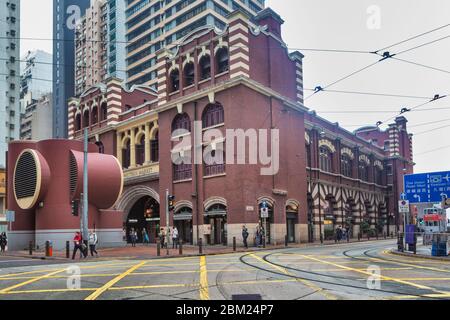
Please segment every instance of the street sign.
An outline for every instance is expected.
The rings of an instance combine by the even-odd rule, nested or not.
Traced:
[[[409,205],[409,201],[407,200],[400,200],[399,203],[399,212],[402,213],[409,213],[410,210]]]
[[[261,218],[269,218],[269,211],[267,207],[262,207],[261,210]]]
[[[15,211],[13,211],[7,210],[6,213],[6,221],[9,222],[15,222]]]
[[[441,202],[444,195],[450,198],[450,171],[445,172],[440,172],[419,174],[407,175],[404,176],[404,187],[406,198],[411,203],[424,203]]]

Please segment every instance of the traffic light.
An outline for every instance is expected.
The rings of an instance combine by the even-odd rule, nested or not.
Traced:
[[[79,214],[79,200],[72,200],[71,203],[71,212],[73,216],[78,216]]]
[[[168,207],[169,211],[173,211],[175,207],[175,196],[171,195],[169,195],[168,198]]]

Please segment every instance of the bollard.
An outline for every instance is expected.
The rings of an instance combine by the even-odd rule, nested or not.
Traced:
[[[161,242],[159,238],[157,241],[157,256],[159,257],[161,254]]]
[[[203,253],[202,239],[201,237],[198,241],[199,249],[199,254],[202,255]]]
[[[361,234],[359,231],[358,236],[358,241],[361,241]]]
[[[70,257],[70,241],[66,241],[66,258],[69,259]]]
[[[233,251],[236,252],[236,237],[233,237]]]
[[[320,241],[322,245],[324,242],[323,235],[321,232],[320,237]]]
[[[49,257],[49,241],[46,241],[45,244],[45,256],[48,257]]]
[[[368,233],[367,236],[368,241],[370,241],[370,233]]]
[[[285,247],[288,247],[288,235],[286,235],[285,238]]]
[[[394,235],[392,231],[391,233],[391,239],[395,238],[394,237]]]
[[[348,244],[350,241],[350,236],[347,232],[347,236],[346,236]]]
[[[379,240],[378,230],[377,232],[376,230],[376,240]]]
[[[387,238],[386,232],[383,232],[384,239],[386,240]]]
[[[266,248],[266,239],[264,235],[263,238],[263,248]]]
[[[32,243],[33,245],[32,241],[29,241],[29,255],[32,255],[33,254],[32,250],[33,252],[33,248]]]
[[[183,244],[182,246],[183,241],[181,239],[179,242],[179,255],[183,255]]]

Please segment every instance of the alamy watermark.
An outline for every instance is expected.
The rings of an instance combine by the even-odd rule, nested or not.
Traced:
[[[381,29],[381,8],[377,5],[372,5],[368,7],[366,11],[369,16],[368,15],[367,24],[367,28],[370,30],[377,30]]]
[[[183,164],[230,165],[261,165],[260,174],[264,176],[276,175],[279,171],[280,159],[280,135],[278,129],[226,129],[225,134],[220,130],[215,128],[202,130],[202,121],[195,121],[194,124],[193,136],[189,130],[181,129],[174,130],[171,141],[176,143],[172,151],[172,162],[177,165]]]

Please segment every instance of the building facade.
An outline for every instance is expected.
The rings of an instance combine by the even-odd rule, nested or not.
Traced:
[[[364,128],[352,133],[318,116],[303,105],[303,56],[299,51],[289,52],[282,38],[281,27],[284,20],[268,7],[251,18],[243,9],[235,11],[226,17],[228,23],[222,30],[209,26],[201,26],[186,35],[173,50],[163,48],[157,51],[157,92],[150,86],[139,86],[130,91],[123,87],[119,79],[109,79],[104,85],[94,87],[69,102],[69,130],[71,139],[81,139],[84,127],[89,129],[91,142],[96,142],[102,152],[115,154],[124,169],[124,192],[114,209],[123,212],[123,228],[147,229],[154,242],[161,228],[165,225],[166,190],[175,197],[175,207],[169,218],[169,226],[177,226],[183,242],[196,243],[200,238],[207,244],[231,244],[234,236],[240,240],[242,226],[247,225],[252,240],[257,226],[263,226],[269,243],[294,242],[316,241],[329,237],[338,226],[348,226],[354,238],[359,233],[396,232],[396,224],[400,223],[395,208],[394,193],[401,189],[400,174],[412,172],[411,141],[404,118],[398,118],[386,132],[373,128]],[[249,151],[255,144],[260,152],[254,157]],[[262,207],[267,207],[268,215],[262,215]]]
[[[9,141],[18,139],[20,135],[20,39],[20,0],[12,0],[10,1],[2,1],[0,5],[0,67],[0,141],[0,166],[5,166],[5,155]]]
[[[27,99],[26,97],[22,100],[25,102],[25,112],[21,118],[21,131],[20,140],[32,140],[36,141],[45,140],[52,138],[52,117],[53,107],[51,94],[47,94],[41,96],[38,100],[34,99]],[[30,92],[26,95],[30,97]]]
[[[53,88],[52,92],[53,96],[53,138],[67,138],[67,100],[74,95],[75,86],[74,83],[74,73],[75,31],[77,24],[81,18],[83,13],[89,6],[90,0],[53,0]]]
[[[21,94],[21,98],[28,93],[32,92],[34,98],[38,99],[45,94],[51,93],[53,88],[52,83],[52,63],[53,59],[51,54],[41,50],[29,51],[21,60],[21,82],[20,86]]]
[[[137,0],[129,0],[126,6],[126,58],[127,82],[129,86],[136,84],[145,84],[157,88],[157,57],[156,52],[161,48],[170,48],[192,31],[200,27],[208,25],[223,29],[228,22],[226,17],[230,12],[238,9],[243,10],[252,16],[264,8],[265,0],[203,0],[199,1],[187,0],[165,1]]]

